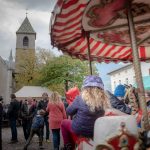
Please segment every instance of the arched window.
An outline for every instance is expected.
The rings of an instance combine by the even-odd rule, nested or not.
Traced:
[[[23,46],[28,46],[29,44],[29,40],[27,36],[26,35],[23,39]]]

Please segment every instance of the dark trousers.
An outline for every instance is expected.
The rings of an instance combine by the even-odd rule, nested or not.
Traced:
[[[31,124],[32,124],[32,120],[23,119],[22,121],[22,125],[25,139],[27,140],[30,134]]]
[[[52,129],[53,139],[54,150],[59,150],[60,140],[60,129]]]
[[[16,123],[16,119],[10,119],[10,125],[12,137],[11,139],[12,141],[17,140],[17,130]]]
[[[28,149],[27,148],[29,145],[34,135],[37,134],[39,138],[39,146],[42,146],[43,139],[42,134],[42,130],[44,129],[40,128],[36,128],[38,129],[31,129],[31,131],[28,139],[25,145],[24,149]]]
[[[0,120],[0,150],[2,150],[2,120]]]
[[[48,117],[45,117],[44,119],[44,123],[46,130],[46,140],[50,139],[49,138],[50,131],[49,130],[49,126]],[[42,133],[44,137],[44,127],[43,129],[43,133]]]

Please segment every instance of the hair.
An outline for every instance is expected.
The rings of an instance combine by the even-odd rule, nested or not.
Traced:
[[[101,107],[101,108],[105,110],[105,109],[110,108],[110,103],[107,96],[104,91],[104,90],[101,89],[97,87],[85,87],[87,88],[83,88],[81,94],[81,96],[83,100],[89,107],[92,112],[94,112],[96,109]]]
[[[17,98],[15,97],[17,96],[13,93],[9,96],[13,99]]]
[[[58,103],[62,101],[60,96],[58,92],[54,92],[51,94],[50,101],[50,102],[54,103]]]
[[[48,98],[48,93],[45,92],[41,95],[43,96],[47,96]]]

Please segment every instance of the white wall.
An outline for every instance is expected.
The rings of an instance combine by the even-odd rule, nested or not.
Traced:
[[[133,84],[131,85],[135,84],[135,74],[133,66],[128,66],[128,67],[121,69],[115,72],[111,73],[110,77],[111,81],[111,89],[113,93],[114,91],[116,86],[120,84],[120,83],[123,84]],[[142,62],[141,65],[142,76],[149,76],[150,74],[149,75],[150,71],[150,63],[146,63]],[[127,81],[128,78],[128,83]],[[115,83],[117,84],[114,84]]]
[[[4,60],[0,57],[0,71],[1,69],[0,74],[0,94],[3,98],[4,103],[9,103],[9,98],[7,97],[11,97],[7,95],[9,95],[8,88],[8,67]]]

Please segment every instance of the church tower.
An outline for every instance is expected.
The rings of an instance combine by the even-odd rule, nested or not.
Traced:
[[[32,62],[33,61],[35,61],[35,47],[36,33],[33,28],[29,21],[27,15],[20,27],[16,33],[16,50],[15,67],[15,71],[16,73],[20,73],[24,71],[26,65]]]

